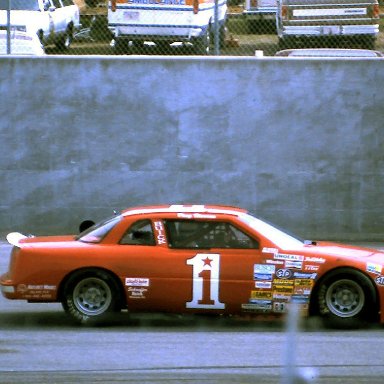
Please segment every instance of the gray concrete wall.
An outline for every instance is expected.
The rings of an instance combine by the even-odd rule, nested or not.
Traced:
[[[98,220],[110,215],[113,209],[153,203],[217,203],[239,205],[264,218],[307,238],[383,240],[384,230],[384,135],[383,131],[384,63],[381,59],[360,61],[323,61],[241,58],[145,57],[50,57],[44,58],[0,58],[0,65],[0,178],[0,233],[16,230],[34,234],[75,233],[79,222],[86,217]]]

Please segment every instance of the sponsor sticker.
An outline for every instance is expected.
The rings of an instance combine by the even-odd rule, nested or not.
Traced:
[[[271,289],[272,287],[272,282],[270,281],[256,281],[255,284],[255,288],[264,289]]]
[[[299,261],[304,261],[304,256],[300,255],[284,254],[275,254],[273,259],[282,260]]]
[[[280,260],[276,260],[268,259],[266,261],[267,264],[282,265],[284,264],[284,261]]]
[[[301,271],[303,264],[301,261],[293,261],[287,260],[289,261],[285,261],[285,268],[289,268],[300,269]]]
[[[254,303],[252,303],[242,304],[242,309],[243,311],[252,312],[266,312],[271,311],[272,307],[272,302],[268,300],[262,301],[264,300],[261,300]]]
[[[147,278],[139,278],[135,277],[137,278],[126,278],[125,281],[125,285],[128,286],[137,286],[148,287],[150,283],[150,280]]]
[[[309,295],[313,286],[314,281],[311,279],[296,279],[294,285],[294,294],[297,295]]]
[[[254,267],[254,273],[267,274],[273,274],[275,271],[275,266],[273,265],[259,264],[255,264]]]
[[[272,293],[271,291],[257,290],[255,291],[251,291],[251,301],[252,299],[263,300],[271,300],[272,298]]]
[[[377,264],[368,262],[367,265],[367,271],[373,273],[377,274],[381,274],[382,270],[382,265]]]
[[[278,253],[278,249],[276,248],[271,248],[265,247],[262,249],[262,253],[267,253],[276,254]]]
[[[318,263],[323,264],[326,260],[324,258],[316,257],[305,257],[305,261],[308,262]]]
[[[271,281],[272,279],[272,274],[267,274],[255,273],[254,275],[254,279],[257,280],[264,280]]]
[[[305,265],[304,268],[305,271],[318,271],[320,267],[317,265]]]
[[[146,288],[132,287],[128,287],[128,290],[129,298],[134,299],[145,299],[145,293],[149,290]]]
[[[384,285],[384,276],[377,276],[375,280],[376,284],[380,285]]]
[[[317,275],[317,273],[306,273],[298,272],[294,272],[294,277],[300,279],[316,279]]]
[[[276,301],[274,302],[273,303],[273,312],[276,313],[285,313],[287,310],[287,303],[286,301],[282,302]]]
[[[293,277],[293,272],[289,269],[285,269],[286,268],[282,269],[278,269],[276,272],[276,277],[280,279],[289,279]]]

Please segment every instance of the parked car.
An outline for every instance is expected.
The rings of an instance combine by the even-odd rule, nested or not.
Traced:
[[[78,6],[74,4],[72,0],[13,0],[9,2],[6,0],[0,0],[0,29],[5,29],[8,25],[7,12],[8,14],[8,3],[11,7],[10,12],[10,26],[20,31],[25,32],[31,35],[36,33],[44,47],[48,45],[53,44],[62,49],[67,49],[72,42],[74,33],[80,26],[80,15]]]
[[[330,48],[310,48],[306,49],[291,49],[283,50],[276,52],[275,56],[284,57],[313,57],[332,58],[330,57],[339,58],[375,58],[384,56],[380,51],[363,49],[352,49]]]
[[[279,42],[279,49],[319,47],[332,47],[336,42],[339,47],[341,43],[349,45],[346,47],[354,47],[358,44],[359,48],[374,49],[377,36],[379,32],[379,5],[377,0],[278,0],[277,23],[277,31]]]
[[[31,35],[27,34],[28,33],[12,30],[10,31],[9,40],[8,39],[8,34],[6,30],[0,30],[0,54],[3,55],[7,54],[16,55],[36,55],[41,56],[46,54],[39,39],[35,34]],[[9,51],[8,48],[8,40],[9,42]]]
[[[296,303],[303,315],[319,316],[339,326],[349,327],[367,321],[378,321],[384,324],[384,252],[327,242],[305,241],[288,234],[236,207],[194,205],[169,205],[131,208],[90,227],[78,235],[30,237],[17,233],[8,234],[7,239],[13,245],[8,272],[0,277],[1,292],[6,298],[25,300],[32,302],[61,302],[66,312],[77,322],[86,323],[126,309],[132,312],[163,312],[197,314],[260,315],[283,316],[292,303]],[[85,228],[93,223],[88,221],[80,227]]]

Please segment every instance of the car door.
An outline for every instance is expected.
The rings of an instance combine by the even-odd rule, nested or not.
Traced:
[[[228,222],[217,220],[177,220],[164,220],[169,246],[169,252],[178,260],[178,264],[183,273],[178,277],[183,288],[184,312],[236,313],[247,312],[255,294],[255,272],[257,265],[261,265],[262,257],[258,240]],[[271,289],[269,289],[260,297],[264,297],[271,301]],[[272,281],[272,272],[267,278]]]

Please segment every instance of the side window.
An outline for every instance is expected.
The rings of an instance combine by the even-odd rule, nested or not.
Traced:
[[[175,248],[222,248],[245,249],[257,249],[259,246],[258,242],[237,228],[230,224],[225,222],[201,221],[187,220],[166,220],[165,223],[170,247]]]
[[[119,244],[130,245],[155,245],[155,240],[152,225],[150,220],[139,220],[132,225],[125,234],[121,240]]]

